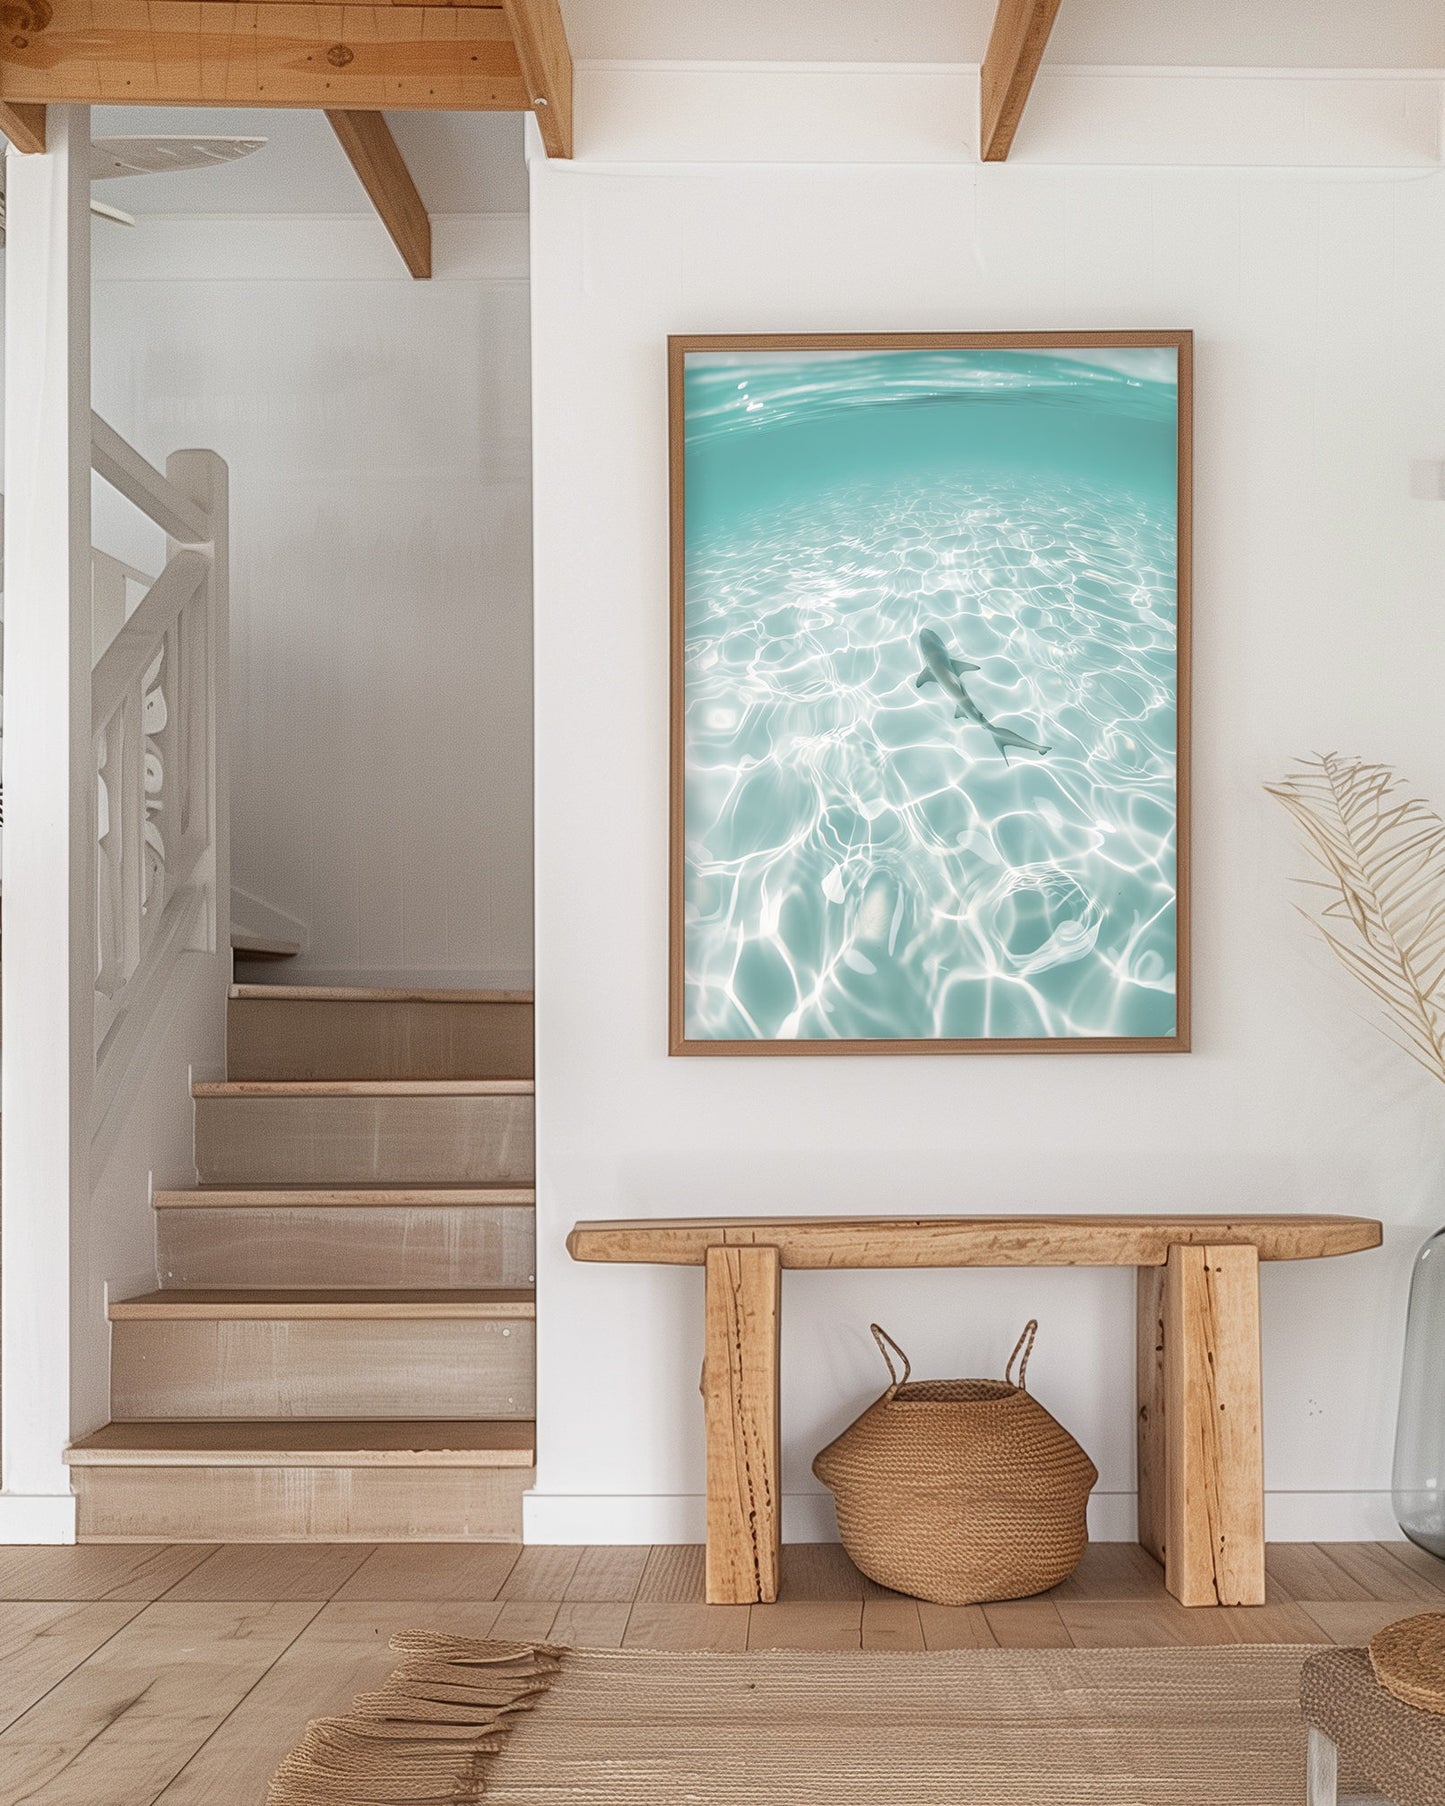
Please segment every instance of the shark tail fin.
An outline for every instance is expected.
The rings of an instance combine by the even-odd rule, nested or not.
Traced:
[[[990,728],[998,750],[1008,764],[1008,751],[1012,748],[1044,756],[1050,752],[1050,746],[1034,742],[1005,728]]]

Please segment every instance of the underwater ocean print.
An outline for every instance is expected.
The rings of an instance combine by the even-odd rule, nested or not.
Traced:
[[[1156,1038],[1176,1033],[1178,352],[1170,347],[685,352],[682,1029],[686,1042]]]

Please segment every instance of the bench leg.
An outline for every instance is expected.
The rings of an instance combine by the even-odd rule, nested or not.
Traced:
[[[1334,1742],[1316,1727],[1310,1725],[1308,1733],[1307,1776],[1307,1806],[1337,1806],[1338,1764],[1338,1750]]]
[[[1165,1266],[1149,1266],[1136,1269],[1136,1356],[1138,1540],[1162,1565],[1165,1561],[1167,1484],[1166,1470],[1164,1354],[1164,1304]]]
[[[1252,1246],[1175,1246],[1164,1269],[1140,1270],[1138,1300],[1140,1541],[1164,1563],[1167,1589],[1186,1606],[1264,1604],[1263,1463],[1257,1249]]]
[[[779,1403],[780,1256],[775,1247],[717,1247],[706,1250],[706,1317],[704,1383],[707,1477],[706,1599],[710,1603],[734,1604],[775,1601],[778,1592],[781,1532]]]

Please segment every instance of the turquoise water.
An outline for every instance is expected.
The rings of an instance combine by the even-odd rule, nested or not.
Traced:
[[[1176,381],[1172,349],[1097,353],[947,352],[689,354],[686,371],[685,1029],[690,1039],[1162,1036],[1175,1030],[1176,682]]]

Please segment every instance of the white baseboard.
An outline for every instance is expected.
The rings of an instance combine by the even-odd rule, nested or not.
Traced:
[[[571,1545],[700,1543],[705,1540],[706,1508],[704,1495],[572,1495],[533,1490],[523,1496],[523,1536],[526,1543]],[[1388,1491],[1371,1492],[1273,1492],[1266,1497],[1266,1533],[1272,1541],[1359,1541],[1398,1540],[1401,1534],[1391,1512]],[[838,1539],[831,1495],[824,1493],[785,1494],[783,1502],[784,1542],[830,1542]],[[1135,1493],[1094,1493],[1089,1504],[1089,1534],[1097,1542],[1129,1542],[1138,1536]]]
[[[669,1495],[568,1495],[532,1490],[523,1498],[524,1542],[571,1545],[592,1544],[695,1543],[705,1541],[706,1503],[703,1494]],[[801,1543],[838,1541],[832,1496],[824,1491],[783,1496],[783,1537],[786,1542]],[[1096,1494],[1089,1505],[1090,1536],[1103,1541],[1130,1541],[1135,1537],[1135,1494]]]
[[[76,1500],[72,1494],[48,1495],[28,1495],[0,1492],[0,1545],[50,1545],[71,1544],[76,1541]]]
[[[702,1543],[706,1533],[706,1502],[703,1494],[669,1495],[576,1495],[547,1493],[535,1490],[523,1495],[523,1540],[528,1543],[569,1545]],[[825,1493],[785,1494],[783,1502],[783,1540],[793,1542],[834,1542],[838,1539],[831,1495]]]
[[[1399,1541],[1403,1536],[1393,1513],[1390,1491],[1333,1492],[1301,1491],[1274,1491],[1266,1494],[1266,1538],[1271,1542],[1315,1541]]]

